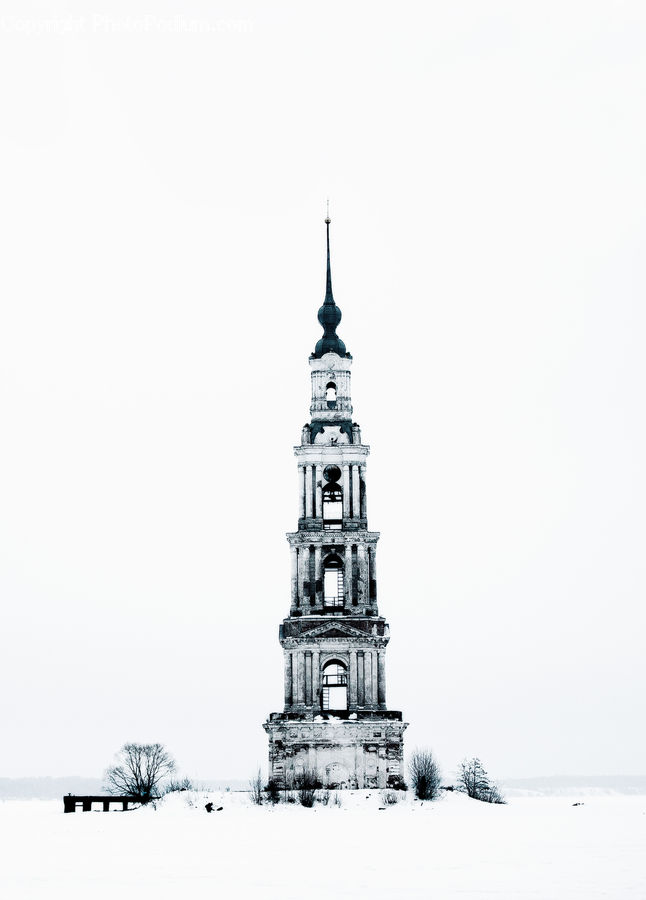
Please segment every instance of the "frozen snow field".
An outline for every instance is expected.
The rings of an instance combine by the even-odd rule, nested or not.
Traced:
[[[646,898],[646,796],[602,796],[514,798],[505,806],[490,806],[450,792],[434,803],[414,801],[408,793],[399,804],[384,809],[380,791],[341,792],[343,807],[317,805],[313,810],[293,805],[253,807],[244,793],[193,792],[169,796],[154,810],[150,808],[126,812],[62,814],[62,801],[5,801],[0,804],[0,897],[9,900],[28,898],[214,898],[218,897],[299,898],[520,898]],[[208,799],[224,810],[208,814],[203,807]]]

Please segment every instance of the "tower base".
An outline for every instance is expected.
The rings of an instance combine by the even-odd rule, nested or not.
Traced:
[[[305,772],[313,773],[324,788],[375,788],[398,787],[404,780],[403,753],[403,734],[408,724],[401,721],[401,713],[393,711],[359,711],[352,713],[344,712],[303,715],[280,713],[272,713],[263,727],[269,735],[269,778],[282,785],[290,786]]]

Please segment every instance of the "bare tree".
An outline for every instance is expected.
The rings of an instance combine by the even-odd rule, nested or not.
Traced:
[[[478,758],[462,761],[458,775],[458,790],[465,792],[469,797],[491,803],[506,803],[505,799],[497,786],[489,780],[489,776]]]
[[[409,763],[409,771],[412,787],[417,797],[424,800],[432,800],[439,794],[441,780],[441,774],[437,763],[431,751],[424,749],[416,749],[411,756]]]
[[[128,743],[123,745],[116,757],[116,764],[106,770],[104,778],[107,790],[111,793],[140,798],[145,803],[156,797],[160,781],[176,769],[175,761],[161,744],[148,744]]]
[[[480,799],[489,792],[490,786],[487,773],[479,759],[475,757],[471,759],[462,761],[458,775],[458,790],[465,792],[470,797],[476,799]]]

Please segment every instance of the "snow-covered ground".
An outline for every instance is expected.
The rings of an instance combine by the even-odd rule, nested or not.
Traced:
[[[244,793],[197,792],[169,796],[157,807],[127,812],[62,814],[62,801],[7,801],[0,803],[0,896],[12,900],[27,898],[195,898],[378,898],[540,898],[601,898],[646,898],[646,796],[523,797],[511,799],[506,806],[490,806],[450,792],[434,803],[414,801],[409,792],[398,804],[384,809],[380,791],[340,792],[342,807],[317,805],[312,810],[294,805],[253,807]],[[208,799],[224,809],[208,814],[203,807]]]

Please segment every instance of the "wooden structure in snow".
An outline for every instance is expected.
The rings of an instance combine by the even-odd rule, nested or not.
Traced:
[[[111,803],[113,812],[115,809],[115,804],[120,804],[121,811],[126,811],[133,804],[142,804],[142,798],[131,796],[101,795],[90,795],[84,796],[68,794],[63,797],[65,813],[74,813],[80,806],[80,810],[84,812],[91,811],[94,803],[102,803],[102,811],[106,812],[111,811]]]

